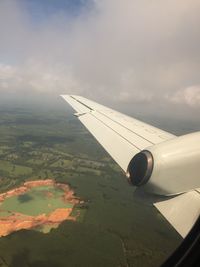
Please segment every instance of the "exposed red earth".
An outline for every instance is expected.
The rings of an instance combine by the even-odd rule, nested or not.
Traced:
[[[72,212],[73,208],[59,208],[48,214],[41,214],[37,216],[31,216],[15,212],[12,212],[10,215],[0,218],[0,237],[5,236],[15,231],[23,229],[30,229],[35,228],[39,226],[46,225],[52,225],[59,224],[65,220],[76,220],[76,217],[69,216]],[[51,179],[47,180],[43,180],[31,181],[26,182],[20,187],[1,194],[0,195],[0,205],[7,198],[14,196],[22,195],[34,187],[51,185],[57,187],[62,188],[63,192],[63,197],[62,195],[63,200],[74,205],[80,202],[78,198],[74,196],[74,191],[70,189],[69,185],[57,183]],[[51,193],[49,193],[49,197],[51,197]]]

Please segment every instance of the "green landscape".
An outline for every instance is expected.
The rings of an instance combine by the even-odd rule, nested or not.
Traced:
[[[36,109],[31,108],[0,108],[0,192],[2,193],[21,185],[26,181],[42,179],[53,179],[57,182],[67,184],[74,190],[76,196],[84,201],[74,207],[73,214],[79,214],[77,221],[65,221],[56,228],[45,234],[34,230],[20,230],[0,239],[0,267],[35,267],[98,266],[102,267],[123,266],[159,266],[180,243],[181,238],[156,209],[146,202],[139,199],[134,194],[134,188],[128,184],[123,173],[109,156],[72,114],[72,109],[62,108],[55,110]]]

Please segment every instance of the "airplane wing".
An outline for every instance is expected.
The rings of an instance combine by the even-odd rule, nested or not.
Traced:
[[[183,174],[177,174],[177,170],[182,162],[186,169],[185,158],[182,161],[177,160],[177,152],[171,153],[171,149],[177,148],[177,143],[181,148],[184,143],[188,142],[188,137],[184,139],[180,139],[174,135],[133,118],[80,96],[70,95],[61,95],[76,111],[75,115],[84,125],[117,163],[127,175],[135,178],[135,185],[142,186],[151,192],[160,195],[167,196],[172,195],[170,199],[154,203],[154,205],[184,238],[200,214],[200,191],[196,190],[200,187],[199,177],[195,177],[194,182],[189,182],[185,177],[181,182],[176,180]],[[170,175],[171,169],[175,171],[174,177],[168,182],[166,178],[166,172]],[[183,148],[178,150],[181,156],[184,153]],[[141,181],[137,179],[141,174],[144,179]],[[173,162],[178,163],[175,167]],[[161,153],[165,150],[165,154]],[[147,166],[150,169],[146,170]],[[170,152],[172,155],[170,158]]]

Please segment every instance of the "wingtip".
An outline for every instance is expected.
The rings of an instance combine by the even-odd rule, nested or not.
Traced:
[[[61,94],[60,97],[65,98],[63,99],[67,98],[71,97],[69,98],[74,98],[83,97],[79,95],[67,94]]]
[[[71,95],[67,94],[63,94],[59,96],[61,97],[65,100],[71,98]]]
[[[68,96],[70,95],[66,95],[62,94],[59,96],[65,98],[63,97]]]

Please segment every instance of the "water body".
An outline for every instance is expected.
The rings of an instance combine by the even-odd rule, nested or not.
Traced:
[[[45,214],[47,215],[58,208],[73,208],[73,204],[66,202],[63,201],[62,197],[64,193],[65,192],[61,189],[50,185],[48,186],[44,185],[46,186],[42,186],[34,187],[25,193],[17,196],[13,196],[5,199],[3,202],[0,206],[0,217],[3,217],[13,212],[21,213],[26,215],[35,216],[46,213]]]

